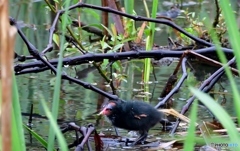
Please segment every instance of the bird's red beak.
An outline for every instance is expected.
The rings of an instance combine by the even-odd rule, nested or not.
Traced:
[[[105,115],[106,111],[106,108],[105,108],[97,115]]]
[[[110,102],[112,103],[109,103],[105,106],[107,107],[103,107],[105,108],[97,115],[107,115],[107,116],[111,114],[111,112],[112,108],[117,104]]]

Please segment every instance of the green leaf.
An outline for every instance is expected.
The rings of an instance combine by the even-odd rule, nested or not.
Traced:
[[[152,31],[148,28],[144,30],[145,35],[148,35],[146,36],[150,35],[150,31]]]
[[[40,99],[44,110],[46,115],[48,118],[53,131],[56,135],[58,142],[59,145],[61,149],[61,151],[68,151],[68,148],[64,137],[60,130],[60,129],[57,124],[55,119],[54,118],[52,114],[48,108],[46,103],[42,95],[40,95]]]
[[[102,25],[96,24],[88,24],[87,26],[83,26],[82,28],[87,27],[95,27],[101,30],[103,29]]]
[[[18,91],[16,79],[14,74],[13,76],[13,84],[12,97],[13,101],[12,106],[12,140],[12,150],[25,151],[26,149],[25,143],[24,132],[22,124],[22,120],[21,109],[20,104]]]
[[[115,45],[112,49],[113,52],[117,52],[120,48],[122,48],[124,44],[122,43],[118,43],[120,44]]]
[[[56,82],[54,86],[53,103],[51,104],[52,106],[52,111],[50,115],[50,111],[46,108],[46,106],[44,103],[44,101],[41,101],[43,105],[45,105],[44,107],[46,114],[50,120],[49,119],[50,123],[48,138],[48,150],[52,151],[54,147],[54,143],[55,135],[57,135],[59,143],[60,147],[61,145],[61,150],[68,150],[68,149],[65,142],[64,143],[62,136],[61,138],[61,133],[59,129],[54,122],[57,118],[58,116],[59,104],[60,92],[61,82],[62,64],[64,48],[65,39],[64,36],[61,36],[60,43],[60,48],[58,62],[57,67]],[[62,35],[65,35],[68,24],[71,23],[69,19],[69,11],[66,9],[65,13],[61,16],[62,21],[61,28]],[[70,2],[72,1],[66,1],[65,9],[66,7],[67,9],[70,5]]]
[[[231,3],[229,0],[223,0],[219,1],[219,5],[220,4],[227,28],[227,32],[229,35],[229,37],[228,38],[234,51],[234,54],[236,58],[237,66],[238,70],[240,70],[240,42],[239,44],[240,35],[239,30],[237,26],[238,25],[236,21],[236,16],[234,15]],[[230,83],[233,93],[235,111],[236,111],[238,118],[238,124],[240,124],[240,96],[239,91],[237,87],[237,85],[229,68],[226,68],[226,73],[230,81]],[[238,146],[240,146],[239,144]],[[233,2],[232,3],[233,5]]]
[[[65,23],[62,22],[61,26],[62,30],[66,30],[66,27],[68,24],[69,26],[72,22],[72,21],[71,17],[67,14],[63,13],[65,14],[62,14],[61,18],[63,21],[63,17],[65,22]],[[66,23],[66,26],[65,25]]]
[[[122,43],[128,42],[133,40],[137,37],[129,37],[131,38],[122,39],[121,42]]]
[[[104,59],[102,64],[101,65],[103,69],[106,69],[107,64],[108,66],[109,60],[108,59]]]
[[[190,115],[190,119],[191,119],[189,128],[188,129],[186,138],[184,142],[184,149],[182,150],[187,151],[192,151],[194,150],[195,140],[195,130],[196,126],[195,124],[197,120],[197,109],[198,101],[194,101],[193,104]]]
[[[34,138],[36,138],[37,141],[45,148],[47,148],[47,144],[48,145],[46,140],[45,140],[39,135],[34,131],[24,124],[23,125],[25,128],[27,130],[32,134]],[[56,149],[53,150],[56,151]]]
[[[115,61],[113,64],[113,68],[117,70],[118,71],[122,71],[122,65],[120,61],[118,60],[119,61]]]
[[[60,39],[59,41],[59,36],[57,34],[53,34],[53,40],[58,47],[59,47]]]
[[[101,15],[98,13],[100,12],[93,9],[83,9],[83,13],[84,11],[85,13],[90,15],[93,16],[96,21],[100,21],[101,17],[100,19]]]
[[[78,119],[82,119],[82,115],[83,117],[82,112],[83,111],[78,110],[76,113],[76,117],[74,118]]]
[[[106,49],[107,48],[111,48],[111,46],[109,46],[107,42],[106,43],[104,39],[100,41],[101,46],[102,50]]]
[[[101,24],[104,29],[106,29],[113,39],[114,38],[114,34],[109,29],[102,24]],[[114,39],[113,40],[114,40]]]

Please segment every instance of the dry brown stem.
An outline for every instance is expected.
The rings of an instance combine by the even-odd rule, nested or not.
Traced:
[[[0,1],[0,50],[0,60],[1,82],[1,89],[0,87],[1,95],[1,107],[0,111],[1,119],[1,124],[2,146],[2,150],[7,151],[11,151],[11,121],[12,91],[12,84],[13,64],[13,60],[14,52],[13,54],[14,44],[14,36],[16,33],[16,28],[14,27],[10,27],[8,15],[8,1],[6,0],[7,1],[1,0],[3,1]]]

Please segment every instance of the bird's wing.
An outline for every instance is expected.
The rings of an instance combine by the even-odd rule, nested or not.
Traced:
[[[136,117],[134,118],[141,120],[139,119],[144,118],[148,116],[148,115],[142,112],[141,109],[139,112],[139,109],[134,109],[136,108],[132,107],[130,115],[131,113],[133,117]]]

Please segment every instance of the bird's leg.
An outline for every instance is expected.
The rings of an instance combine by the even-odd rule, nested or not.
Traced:
[[[148,133],[149,132],[145,130],[143,131],[139,131],[140,135],[140,137],[135,140],[131,145],[132,146],[133,146],[140,142],[143,144],[147,137]]]
[[[173,124],[166,119],[161,119],[160,122],[162,124],[163,128],[161,128],[165,131],[171,130],[173,125]]]
[[[117,136],[119,136],[119,131],[118,130],[114,125],[114,129]]]

